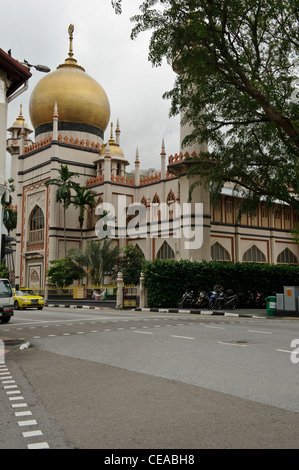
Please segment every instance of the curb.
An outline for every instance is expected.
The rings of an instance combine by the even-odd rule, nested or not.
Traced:
[[[110,307],[97,307],[86,305],[77,305],[55,304],[45,304],[46,307],[59,308],[71,308],[82,309],[80,308],[89,309],[102,310]]]
[[[203,315],[207,315],[239,317],[264,318],[263,316],[247,314],[234,313],[230,312],[207,310],[184,309],[168,308],[136,308],[132,311],[152,312],[157,313],[181,313]],[[103,307],[97,307],[86,305],[80,305],[50,304],[45,304],[45,306],[55,308],[69,308],[82,309],[80,308],[88,309],[103,310]],[[119,309],[113,308],[116,310],[121,310]]]
[[[182,309],[153,308],[137,308],[134,310],[139,311],[149,312],[172,313],[187,313],[191,314],[210,315],[240,317],[264,318],[263,316],[244,314],[220,311],[206,310],[183,309]]]

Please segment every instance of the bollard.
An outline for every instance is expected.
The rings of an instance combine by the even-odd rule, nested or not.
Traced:
[[[123,274],[120,272],[118,272],[117,279],[117,294],[116,309],[123,309]]]

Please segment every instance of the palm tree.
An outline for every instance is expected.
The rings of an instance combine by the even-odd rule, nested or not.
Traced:
[[[96,204],[95,198],[96,194],[95,192],[91,190],[86,190],[88,189],[85,186],[76,188],[76,194],[72,202],[77,209],[79,206],[79,215],[78,219],[81,233],[81,249],[83,245],[83,237],[82,230],[87,206],[89,206],[92,211],[95,208]]]
[[[56,193],[56,202],[63,203],[64,223],[64,242],[65,258],[66,256],[66,209],[70,206],[71,202],[71,189],[76,189],[80,186],[74,182],[72,178],[80,176],[78,173],[70,172],[67,165],[61,164],[60,170],[58,168],[59,177],[48,180],[45,182],[45,186],[54,185],[58,186]]]
[[[106,239],[98,242],[93,240],[89,241],[84,251],[74,248],[69,251],[68,256],[79,264],[87,267],[91,282],[94,285],[99,285],[103,284],[105,276],[109,276],[112,278],[116,278],[119,251],[119,247],[115,247],[111,248],[112,239]]]

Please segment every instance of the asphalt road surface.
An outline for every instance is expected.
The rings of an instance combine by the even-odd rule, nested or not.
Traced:
[[[17,311],[9,324],[0,324],[0,338],[4,340],[5,360],[0,365],[0,449],[34,448],[73,449],[216,449],[299,448],[299,355],[296,351],[294,340],[299,338],[299,319],[222,317],[205,315],[155,313],[129,311],[46,308],[41,312],[32,310]],[[28,342],[30,347],[19,350],[20,345]]]

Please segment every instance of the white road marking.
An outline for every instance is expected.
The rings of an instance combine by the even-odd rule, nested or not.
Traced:
[[[248,330],[246,331],[256,333],[267,334],[272,334],[272,332],[259,330]]]
[[[213,326],[209,325],[205,325],[206,328],[220,329],[224,330],[222,329],[227,329],[225,327]]]
[[[247,344],[231,343],[227,342],[217,341],[218,344],[228,345],[233,346],[237,346],[246,347],[247,345]]]
[[[171,335],[172,337],[177,338],[188,339],[193,340],[196,338],[186,336],[172,335]]]
[[[20,427],[25,426],[30,426],[37,425],[37,421],[33,419],[33,420],[18,421],[18,424]]]
[[[134,331],[134,333],[146,334],[150,335],[154,334],[152,332],[138,331]]]

